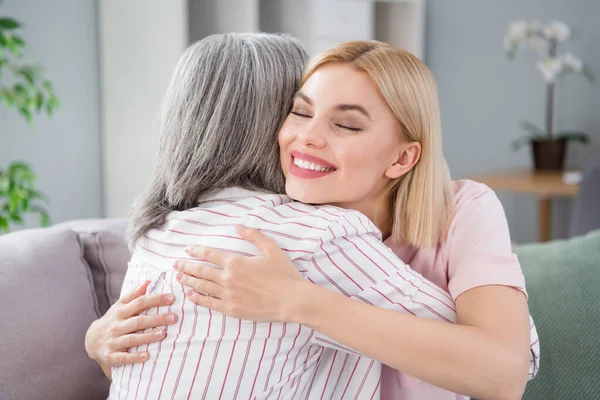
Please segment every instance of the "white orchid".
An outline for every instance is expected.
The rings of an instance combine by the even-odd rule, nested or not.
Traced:
[[[583,63],[582,60],[574,56],[572,53],[569,52],[564,54],[561,58],[565,68],[566,69],[570,70],[577,73],[582,72],[583,67]]]
[[[528,33],[530,35],[536,35],[542,32],[543,26],[541,22],[536,20],[527,23]]]
[[[509,26],[508,31],[508,37],[511,41],[516,43],[520,43],[526,39],[528,34],[528,23],[525,21],[515,21]]]
[[[563,60],[558,58],[545,58],[547,59],[539,60],[536,64],[536,66],[541,73],[544,79],[548,83],[554,83],[557,77],[564,69]]]
[[[545,36],[549,39],[553,39],[559,42],[563,42],[567,40],[570,36],[571,31],[569,27],[566,23],[558,21],[552,21],[544,28],[543,32]]]
[[[548,42],[544,38],[537,36],[532,36],[528,38],[526,42],[529,47],[533,49],[540,55],[546,55],[548,51]]]
[[[589,80],[593,80],[594,76],[587,66],[583,64],[582,60],[569,52],[557,55],[558,44],[565,41],[571,36],[571,30],[564,22],[558,21],[552,21],[545,25],[542,24],[538,21],[527,21],[519,20],[510,24],[504,39],[504,48],[505,52],[510,59],[514,58],[518,50],[524,45],[534,50],[540,58],[535,65],[547,83],[554,83],[557,77],[563,72],[570,72],[581,73]]]

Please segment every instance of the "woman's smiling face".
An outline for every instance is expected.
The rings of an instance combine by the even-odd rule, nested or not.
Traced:
[[[286,179],[286,192],[292,199],[313,204],[331,204],[346,208],[354,208],[370,216],[374,203],[381,199],[386,185],[403,174],[398,172],[398,160],[408,144],[402,137],[400,125],[368,74],[349,65],[337,64],[327,64],[314,72],[305,83],[295,97],[292,110],[280,130],[279,139],[281,163]]]

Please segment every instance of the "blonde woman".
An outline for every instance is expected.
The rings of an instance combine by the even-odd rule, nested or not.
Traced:
[[[389,311],[352,300],[338,293],[309,283],[293,272],[292,265],[275,245],[256,230],[247,230],[243,237],[255,243],[262,254],[258,257],[248,258],[196,246],[189,254],[224,267],[220,270],[200,265],[185,264],[185,284],[212,297],[195,294],[189,298],[198,304],[239,318],[294,322],[303,324],[391,367],[383,370],[382,399],[447,399],[464,398],[456,393],[487,399],[516,399],[522,396],[529,373],[530,358],[537,363],[539,347],[534,331],[531,336],[525,284],[518,260],[512,252],[506,219],[501,204],[489,188],[471,181],[451,181],[442,152],[440,120],[436,87],[433,76],[424,64],[407,52],[378,42],[352,42],[338,45],[315,57],[305,71],[302,87],[296,95],[292,109],[279,134],[281,160],[286,178],[286,193],[295,200],[313,204],[331,204],[360,211],[378,224],[389,247],[415,270],[449,292],[456,303],[458,324],[454,325]],[[329,168],[324,174],[308,173],[306,161],[323,160],[317,164]]]

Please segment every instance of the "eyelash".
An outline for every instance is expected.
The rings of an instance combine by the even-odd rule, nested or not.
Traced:
[[[345,126],[340,124],[336,124],[337,127],[354,132],[358,132],[362,130],[363,129]],[[291,111],[291,115],[292,114],[301,118],[311,118],[311,116],[310,115],[302,114],[298,112],[294,111]]]
[[[311,116],[305,114],[301,114],[301,113],[295,111],[291,111],[291,115],[292,114],[299,117],[304,118],[310,118]]]
[[[338,124],[335,125],[341,128],[354,132],[358,132],[362,130],[363,129],[358,128],[354,128]]]

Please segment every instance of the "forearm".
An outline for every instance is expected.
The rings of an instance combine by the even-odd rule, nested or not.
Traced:
[[[296,306],[291,319],[332,338],[342,344],[422,380],[451,391],[483,399],[515,399],[521,397],[526,382],[528,360],[488,332],[474,326],[463,326],[420,318],[371,306],[335,293],[321,287],[307,283],[298,286],[298,299],[303,299]]]

